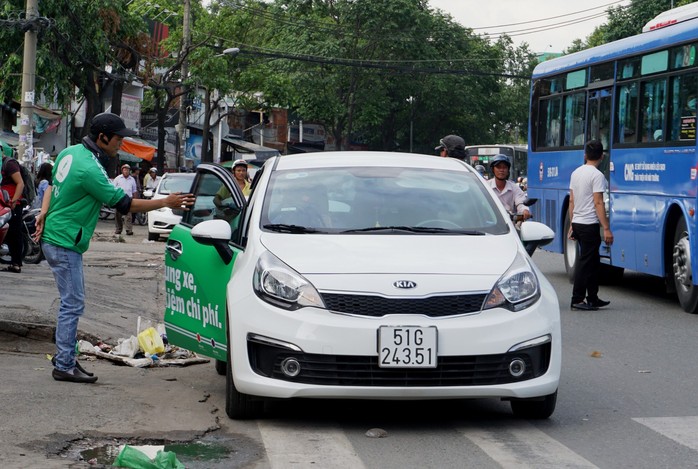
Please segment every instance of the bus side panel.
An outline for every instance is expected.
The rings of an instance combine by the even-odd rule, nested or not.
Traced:
[[[583,161],[583,151],[579,150],[551,151],[537,153],[532,157],[529,151],[528,192],[528,198],[539,198],[538,202],[532,208],[534,220],[544,223],[556,233],[553,242],[541,248],[553,252],[562,253],[567,233],[563,233],[569,194],[569,183],[571,174]]]
[[[632,194],[625,194],[611,193],[611,206],[610,223],[614,238],[613,244],[611,248],[611,264],[615,266],[622,267],[627,269],[636,270],[636,263],[635,246],[636,240],[635,236],[634,219],[637,197]]]
[[[531,208],[534,220],[545,224],[552,229],[555,234],[554,241],[540,248],[551,252],[562,253],[564,239],[562,235],[564,219],[560,219],[560,215],[562,207],[559,200],[561,191],[554,189],[542,189],[538,188],[534,189],[529,188],[528,197],[538,199],[538,202]],[[564,198],[567,194],[562,194],[564,204]]]
[[[636,263],[635,270],[657,276],[663,276],[663,236],[662,221],[667,209],[667,198],[663,197],[641,196],[636,196],[636,214],[634,224],[635,229]]]

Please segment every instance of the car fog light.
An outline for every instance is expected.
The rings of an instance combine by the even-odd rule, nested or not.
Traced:
[[[288,357],[283,360],[281,364],[281,369],[284,374],[289,377],[293,377],[297,376],[300,372],[301,368],[300,364],[297,359],[292,357]]]
[[[515,377],[519,377],[523,375],[525,371],[526,367],[525,362],[519,358],[515,358],[510,362],[509,369],[511,376]]]

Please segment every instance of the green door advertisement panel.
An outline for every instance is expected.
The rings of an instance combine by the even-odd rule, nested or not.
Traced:
[[[231,246],[234,260],[226,265],[214,247],[198,243],[191,237],[191,228],[181,224],[174,228],[168,239],[165,257],[165,326],[168,339],[170,343],[202,355],[227,362],[226,309],[226,289],[236,257],[241,251]]]

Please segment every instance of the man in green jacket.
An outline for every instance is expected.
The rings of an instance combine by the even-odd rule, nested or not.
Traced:
[[[191,206],[195,200],[192,194],[174,193],[163,199],[132,199],[120,189],[111,184],[104,169],[109,157],[115,157],[125,136],[136,135],[134,131],[127,128],[119,116],[109,113],[102,113],[93,118],[90,128],[90,135],[84,138],[81,144],[68,147],[59,154],[55,162],[51,184],[43,197],[41,214],[37,218],[36,240],[41,238],[43,251],[55,278],[61,299],[56,326],[56,353],[52,375],[55,380],[84,383],[94,383],[97,377],[83,369],[76,358],[78,322],[84,311],[85,297],[82,254],[87,250],[97,222],[102,203],[115,208],[121,213],[143,212],[165,207],[180,208]]]

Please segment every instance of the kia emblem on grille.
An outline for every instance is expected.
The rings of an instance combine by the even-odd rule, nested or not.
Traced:
[[[400,289],[411,289],[416,287],[418,285],[414,282],[409,280],[400,280],[393,283],[393,286]]]

